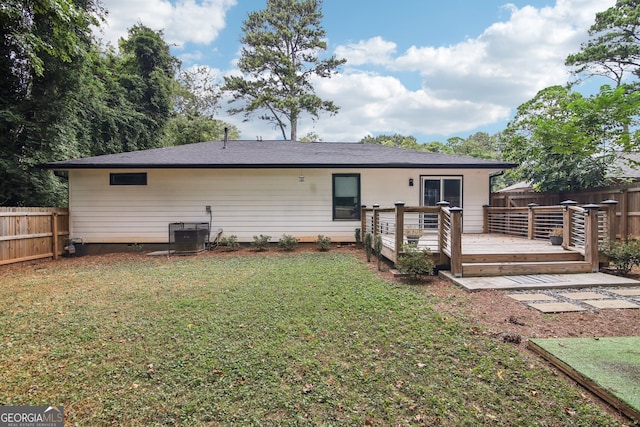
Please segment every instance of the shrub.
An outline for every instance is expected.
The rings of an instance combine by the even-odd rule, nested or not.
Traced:
[[[620,241],[608,242],[601,247],[600,250],[609,260],[613,265],[617,273],[623,275],[627,275],[633,267],[640,264],[640,240],[627,238]]]
[[[373,236],[371,233],[367,232],[364,237],[364,243],[366,254],[367,262],[370,262],[373,248],[372,249],[373,241]]]
[[[327,251],[330,249],[331,245],[331,238],[327,236],[322,235],[318,235],[316,242],[319,246],[320,251]]]
[[[296,247],[297,246],[299,241],[296,237],[289,235],[283,234],[278,242],[278,247],[286,251],[293,251]]]
[[[253,236],[253,242],[251,242],[251,246],[257,251],[265,251],[268,247],[271,237],[272,236],[262,235],[262,234],[259,236]]]
[[[355,239],[356,245],[359,245],[361,242],[362,235],[361,234],[361,228],[356,228],[355,231]]]
[[[427,247],[423,250],[418,250],[416,244],[408,244],[403,247],[404,253],[400,255],[395,265],[396,267],[401,273],[409,275],[411,278],[416,279],[422,276],[429,276],[433,275],[435,265],[431,256],[431,252]]]
[[[378,235],[375,236],[374,243],[374,250],[377,260],[377,266],[379,272],[381,269],[381,257],[382,249],[383,245],[382,236],[378,234]]]
[[[235,251],[239,249],[240,245],[238,241],[237,240],[237,236],[235,235],[231,235],[229,236],[221,237],[219,242],[219,246],[223,246],[225,247],[227,251]]]

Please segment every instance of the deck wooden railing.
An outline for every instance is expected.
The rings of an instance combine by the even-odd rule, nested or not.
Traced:
[[[591,204],[580,206],[571,201],[567,201],[558,206],[543,206],[531,205],[525,208],[493,208],[488,206],[484,208],[484,233],[504,234],[531,239],[548,239],[549,233],[553,228],[563,228],[563,245],[565,249],[581,253],[586,261],[592,263],[592,271],[597,271],[599,260],[599,246],[608,239],[615,239],[616,224],[615,201],[606,201],[598,205]],[[370,208],[362,206],[362,239],[367,232],[383,238],[383,256],[395,263],[405,250],[408,229],[418,229],[421,235],[417,249],[429,248],[433,254],[436,261],[442,265],[449,264],[453,275],[458,276],[462,274],[462,208],[450,207],[448,202],[439,202],[438,206],[418,207],[409,207],[398,201],[393,208],[380,208],[377,204]]]
[[[583,254],[586,261],[591,262],[594,269],[597,269],[599,260],[599,248],[606,240],[615,239],[615,232],[617,228],[615,212],[617,202],[610,200],[604,201],[600,205],[592,204],[577,206],[576,202],[568,200],[563,202],[558,206],[539,206],[531,203],[528,207],[502,208],[484,207],[484,232],[511,235],[536,239],[547,239],[552,228],[562,228],[563,236],[563,247]]]
[[[457,268],[461,272],[461,222],[462,209],[456,207],[450,208],[448,202],[441,202],[436,206],[405,206],[403,202],[397,202],[394,208],[380,208],[377,204],[370,208],[362,206],[362,225],[361,230],[363,240],[366,233],[371,233],[374,237],[380,235],[383,239],[382,255],[395,263],[399,257],[404,253],[410,231],[417,231],[420,237],[417,245],[418,249],[429,248],[436,260],[439,258],[441,264],[447,264],[452,258],[452,270]]]

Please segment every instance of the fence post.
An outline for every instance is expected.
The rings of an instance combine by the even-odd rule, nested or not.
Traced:
[[[451,271],[454,277],[462,277],[463,272],[462,269],[462,250],[461,246],[462,222],[462,213],[463,209],[458,207],[454,207],[449,209],[451,216]]]
[[[52,244],[53,260],[57,260],[58,258],[59,245],[58,240],[58,211],[53,211],[51,215]]]
[[[598,236],[598,211],[600,206],[596,204],[588,204],[583,206],[585,213],[585,260],[591,264],[591,271],[596,273],[599,269],[599,259]]]
[[[528,238],[529,239],[531,240],[535,238],[535,212],[534,208],[538,206],[536,203],[531,203],[527,205],[528,209],[528,228],[527,232]]]
[[[621,191],[621,204],[620,209],[621,213],[620,224],[620,230],[621,238],[627,238],[629,235],[629,193],[626,188]]]
[[[395,204],[396,211],[395,214],[396,215],[395,222],[396,227],[395,234],[395,249],[396,260],[403,249],[404,229],[404,209],[405,203],[401,201],[397,201]]]
[[[566,200],[560,203],[563,207],[563,239],[562,246],[565,250],[570,246],[571,242],[571,232],[572,234],[571,225],[571,212],[568,206],[573,206],[577,205],[577,202],[570,200]]]
[[[607,222],[606,227],[609,241],[613,242],[616,241],[617,235],[617,219],[616,210],[618,202],[610,199],[601,202],[602,205],[605,205],[607,212]]]

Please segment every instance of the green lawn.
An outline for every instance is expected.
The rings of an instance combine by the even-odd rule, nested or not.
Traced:
[[[514,347],[478,333],[477,326],[439,316],[415,288],[382,281],[353,255],[333,251],[326,253],[276,254],[223,257],[154,258],[133,256],[125,261],[92,262],[86,257],[81,268],[71,261],[44,264],[44,268],[7,269],[0,281],[0,405],[65,405],[66,425],[424,425],[616,425],[615,421],[541,363],[525,362]]]

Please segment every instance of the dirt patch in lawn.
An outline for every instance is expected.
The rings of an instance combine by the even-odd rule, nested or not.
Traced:
[[[590,390],[635,420],[640,421],[640,337],[602,337],[600,338],[561,338],[531,339],[529,345],[532,349]]]

